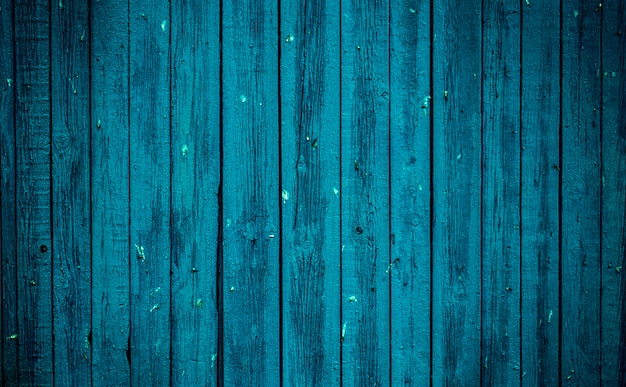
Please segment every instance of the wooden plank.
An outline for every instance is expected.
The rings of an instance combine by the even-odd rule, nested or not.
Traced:
[[[51,42],[52,52],[64,53],[61,55],[52,55],[52,110],[52,186],[53,196],[52,209],[54,229],[52,241],[54,254],[53,258],[54,304],[53,314],[54,322],[54,384],[59,385],[89,385],[91,381],[91,265],[90,204],[90,132],[84,129],[89,127],[90,114],[89,42],[89,21],[87,2],[58,2],[51,6],[52,17]]]
[[[561,170],[562,178],[561,287],[561,381],[578,385],[597,385],[601,377],[601,319],[600,298],[601,260],[600,255],[601,223],[600,132],[601,118],[599,113],[601,85],[600,71],[601,55],[601,13],[595,11],[599,4],[581,1],[562,3],[562,118],[562,155]]]
[[[222,174],[223,194],[223,277],[222,283],[223,385],[280,385],[280,293],[279,280],[280,210],[279,161],[278,48],[277,1],[260,2],[249,0],[223,2],[222,15],[222,71],[223,165]]]
[[[283,364],[283,385],[338,385],[340,376],[340,255],[339,218],[340,204],[340,92],[339,29],[340,15],[339,2],[331,0],[312,2],[289,1],[282,3],[280,32],[281,56],[281,102],[282,232]]]
[[[341,218],[342,350],[342,381],[347,384],[364,385],[390,385],[390,283],[387,271],[390,263],[389,180],[389,49],[388,18],[389,2],[385,0],[367,2],[344,0],[341,5],[341,39],[342,43],[341,62],[341,143]]]
[[[425,106],[433,102],[433,170],[432,311],[432,385],[471,385],[481,378],[480,350],[481,326],[481,110],[481,8],[472,3],[459,0],[433,2],[433,99],[425,98],[423,102]]]
[[[521,341],[520,318],[521,289],[520,284],[520,111],[520,2],[485,1],[483,5],[483,66],[484,70],[483,85],[483,158],[482,269],[482,354],[480,358],[483,366],[482,385],[518,386],[520,382]]]
[[[220,178],[220,13],[213,10],[219,9],[219,1],[190,0],[172,4],[171,26],[172,62],[172,185],[171,189],[172,211],[172,275],[171,279],[172,349],[172,385],[189,386],[216,385],[217,374],[218,327],[216,279],[218,240],[218,194]]]
[[[129,343],[130,294],[129,281],[129,259],[132,249],[129,238],[129,103],[128,3],[123,1],[91,2],[91,35],[89,40],[91,51],[91,117],[92,225],[92,288],[92,373],[94,386],[125,386],[130,384]]]
[[[15,205],[17,196],[16,186],[15,141],[15,105],[14,34],[13,5],[12,0],[0,0],[0,44],[3,48],[0,52],[0,180],[0,211],[2,215],[0,233],[0,275],[2,282],[0,289],[0,298],[2,302],[0,308],[0,380],[7,385],[18,385],[17,346],[18,342],[13,335],[17,333],[17,305],[18,295],[16,289],[17,235],[16,230],[17,218]]]
[[[391,263],[387,270],[391,279],[391,372],[393,385],[430,385],[430,273],[431,263],[430,236],[431,156],[430,147],[430,111],[422,107],[424,99],[430,95],[430,56],[431,44],[430,21],[431,5],[429,1],[418,1],[410,6],[404,1],[392,0],[390,20],[390,153],[391,239]]]
[[[528,386],[549,386],[559,384],[559,327],[560,321],[559,298],[559,236],[560,231],[559,216],[560,195],[559,188],[560,177],[559,126],[560,122],[559,41],[560,36],[559,3],[547,0],[536,0],[522,6],[522,49],[521,138],[522,143],[521,164],[521,224],[522,346],[522,383]]]
[[[626,385],[626,281],[624,277],[624,268],[626,252],[626,175],[626,91],[624,85],[626,43],[626,5],[624,1],[617,2],[604,2],[601,10],[602,18],[602,69],[601,150],[601,190],[602,194],[601,223],[601,255],[602,259],[601,270],[601,335],[602,355],[601,379],[603,386]]]
[[[130,113],[130,240],[134,250],[130,260],[131,307],[130,312],[131,333],[130,340],[131,385],[167,385],[170,380],[170,356],[171,340],[170,323],[170,281],[171,259],[170,222],[170,87],[169,44],[171,23],[169,1],[130,1],[129,15],[130,23]]]
[[[16,199],[17,229],[17,251],[18,335],[17,342],[18,349],[19,383],[23,385],[36,385],[47,386],[53,384],[52,301],[51,263],[52,259],[51,199],[50,110],[50,17],[47,1],[21,1],[14,2],[15,32],[15,48],[16,126],[16,187],[18,194]]]

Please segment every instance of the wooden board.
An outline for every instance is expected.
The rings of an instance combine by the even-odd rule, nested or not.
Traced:
[[[390,264],[389,175],[389,35],[387,22],[389,3],[385,0],[367,2],[344,0],[341,5],[342,18],[341,23],[341,112],[341,238],[342,374],[342,383],[362,385],[390,385],[390,282],[387,270]]]
[[[339,43],[336,38],[339,34],[340,10],[338,1],[329,0],[315,2],[283,1],[281,9],[280,42],[281,97],[282,257],[283,369],[283,385],[338,385],[340,376],[340,236],[340,170],[340,112]]]
[[[561,381],[578,385],[596,385],[601,378],[601,311],[600,304],[601,282],[601,258],[600,254],[601,226],[601,116],[599,111],[601,100],[601,80],[600,76],[601,52],[601,13],[595,10],[599,4],[581,1],[564,2],[562,6],[562,114],[561,118],[562,134],[561,189],[562,212],[561,253],[561,306],[562,310],[561,331]]]
[[[18,342],[14,336],[17,332],[17,303],[18,297],[16,285],[17,241],[16,225],[17,221],[16,206],[16,194],[15,123],[15,105],[14,38],[13,1],[3,0],[0,3],[0,44],[3,48],[0,53],[0,211],[2,215],[0,233],[0,276],[2,283],[0,290],[0,297],[2,301],[0,309],[0,379],[7,385],[18,385],[17,347]]]
[[[168,1],[146,1],[131,1],[129,10],[130,91],[129,125],[130,129],[130,240],[131,244],[130,271],[131,305],[130,322],[130,352],[131,384],[136,385],[167,385],[170,379],[170,286],[171,254],[170,229],[170,135],[170,68],[169,64],[171,20]]]
[[[430,323],[431,213],[430,209],[431,189],[431,133],[430,129],[432,112],[422,104],[431,94],[430,71],[431,32],[430,27],[431,6],[429,1],[418,1],[412,6],[403,1],[393,0],[390,5],[390,102],[390,174],[391,262],[386,271],[391,280],[391,384],[396,385],[430,385]]]
[[[560,128],[559,35],[555,32],[560,30],[559,17],[559,4],[548,0],[538,0],[522,5],[522,28],[521,59],[523,72],[521,87],[521,268],[522,303],[521,310],[522,380],[523,386],[546,386],[559,384],[559,349],[560,299],[559,295],[560,259],[559,243],[560,233],[559,215],[560,207]]]
[[[198,386],[215,385],[218,372],[218,325],[216,280],[218,241],[218,194],[220,179],[220,81],[219,12],[213,11],[219,8],[219,1],[194,0],[172,3],[171,26],[172,73],[171,132],[172,184],[171,188],[172,214],[171,234],[172,238],[171,305],[172,324],[171,383],[178,386]]]
[[[623,0],[618,2],[603,2],[602,13],[602,68],[600,72],[602,81],[601,138],[601,190],[602,194],[601,223],[601,255],[602,259],[601,268],[601,317],[602,355],[601,378],[603,385],[626,385],[626,284],[624,267],[626,252],[626,119],[626,95],[624,84],[626,37],[626,5]]]
[[[472,3],[459,0],[434,2],[433,19],[432,96],[424,99],[423,104],[428,106],[432,103],[433,124],[432,144],[433,163],[432,178],[433,211],[432,234],[432,385],[471,385],[481,378],[480,350],[481,328],[481,99],[482,70],[481,65],[481,9]]]
[[[90,131],[86,130],[90,124],[89,19],[87,2],[58,2],[51,7],[51,18],[52,22],[51,41],[52,52],[64,53],[51,56],[52,76],[51,82],[52,94],[52,167],[53,260],[54,302],[53,314],[54,334],[54,381],[56,385],[85,386],[91,384],[91,239],[90,198]]]
[[[521,377],[520,306],[521,299],[520,276],[520,94],[520,3],[486,1],[483,8],[483,96],[482,100],[483,118],[483,132],[482,253],[482,340],[481,345],[482,385],[519,386]]]
[[[50,23],[47,1],[15,1],[14,6],[15,30],[16,146],[17,284],[17,315],[18,319],[17,338],[19,381],[20,385],[34,385],[49,386],[53,384],[52,299],[52,247],[51,196],[50,67]]]
[[[228,385],[280,385],[280,270],[279,261],[281,230],[280,218],[281,192],[279,182],[279,148],[278,59],[278,46],[277,1],[261,2],[249,0],[222,2],[222,115],[223,119],[222,174],[223,233],[222,294],[223,384]]]
[[[130,183],[129,168],[129,59],[128,36],[128,5],[121,1],[107,2],[93,2],[91,6],[91,112],[90,127],[91,131],[92,251],[92,302],[92,366],[93,386],[124,386],[130,384],[130,359],[129,354],[130,314],[129,258],[134,250],[129,241],[129,187]]]

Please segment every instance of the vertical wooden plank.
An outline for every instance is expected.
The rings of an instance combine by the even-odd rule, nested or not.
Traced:
[[[283,385],[338,385],[340,374],[340,240],[339,236],[340,216],[340,162],[340,93],[339,28],[340,16],[339,1],[329,0],[315,2],[283,1],[281,8],[280,42],[281,46],[281,113],[282,207],[283,265],[282,269],[283,325]]]
[[[129,13],[130,25],[130,109],[129,113],[130,129],[130,240],[134,250],[130,260],[131,316],[130,354],[131,360],[131,383],[135,385],[165,385],[170,383],[170,268],[171,264],[170,219],[170,86],[169,45],[171,22],[168,1],[130,1]]]
[[[430,131],[431,111],[423,102],[428,100],[431,88],[430,79],[431,63],[430,59],[431,43],[430,23],[431,9],[430,1],[421,0],[414,2],[392,0],[390,6],[390,142],[391,248],[391,262],[386,271],[391,276],[391,363],[392,385],[418,385],[427,386],[430,382],[430,285],[431,275],[430,226],[430,172]]]
[[[562,7],[562,152],[561,172],[562,176],[561,289],[562,308],[561,333],[561,381],[578,385],[597,385],[600,379],[601,362],[600,309],[601,264],[600,253],[601,226],[600,130],[601,121],[600,110],[601,13],[596,11],[598,4],[580,0],[575,2],[563,2]]]
[[[223,278],[222,286],[223,306],[223,384],[228,385],[280,385],[280,290],[279,283],[280,207],[279,166],[278,44],[277,1],[260,2],[248,0],[223,1],[222,15],[223,153]]]
[[[559,216],[559,179],[560,161],[559,143],[560,101],[559,42],[560,36],[559,3],[547,0],[537,0],[522,5],[522,41],[521,146],[521,263],[522,305],[522,383],[528,386],[550,386],[559,384],[559,326],[560,322],[559,297],[559,235],[560,231]]]
[[[204,386],[216,384],[217,372],[218,326],[216,280],[218,237],[218,194],[220,178],[220,24],[219,1],[190,0],[172,3],[171,25],[172,29],[172,185],[171,189],[172,211],[172,302],[171,306],[172,322],[172,385],[185,386]]]
[[[15,76],[16,98],[16,142],[17,226],[17,276],[18,308],[18,349],[19,383],[25,385],[53,385],[52,347],[52,281],[51,277],[52,263],[51,195],[50,118],[50,23],[49,5],[47,1],[26,1],[20,0],[15,3],[15,50],[16,72]]]
[[[91,266],[90,225],[90,133],[88,129],[90,124],[89,46],[88,2],[60,2],[51,5],[52,20],[51,39],[52,52],[60,53],[52,56],[52,141],[52,181],[53,199],[52,208],[54,231],[52,242],[54,266],[53,276],[54,288],[54,385],[89,385],[91,381]]]
[[[342,75],[341,88],[341,139],[342,143],[341,172],[342,300],[342,378],[344,383],[359,385],[390,385],[390,284],[387,272],[390,263],[389,176],[389,1],[377,0],[368,2],[344,0],[341,4]]]
[[[16,265],[17,239],[16,226],[17,222],[16,207],[16,197],[15,130],[15,110],[14,33],[13,0],[1,0],[0,5],[0,44],[3,48],[0,52],[0,206],[1,217],[0,258],[0,273],[2,284],[0,291],[1,296],[0,335],[1,344],[0,363],[0,383],[7,385],[18,385],[17,346],[17,318]]]
[[[601,154],[602,207],[601,212],[602,225],[601,244],[602,269],[601,278],[601,311],[602,359],[601,380],[604,386],[626,385],[626,281],[624,277],[624,268],[626,252],[626,91],[624,83],[626,44],[626,5],[623,0],[614,2],[603,2],[602,11],[602,102],[601,117],[602,121]]]
[[[472,3],[460,0],[434,1],[433,42],[433,178],[433,210],[432,324],[433,328],[432,339],[433,385],[471,385],[481,378],[480,352],[481,324],[481,80],[481,8]],[[432,102],[427,97],[424,106]]]
[[[520,108],[520,2],[483,1],[483,151],[483,221],[482,252],[483,256],[482,273],[482,350],[481,361],[483,368],[482,385],[518,386],[520,382],[520,353],[521,349],[520,312],[521,293],[520,282]]]
[[[129,343],[130,321],[129,257],[132,249],[129,236],[129,93],[128,1],[97,1],[91,3],[91,36],[89,40],[91,48],[91,115],[92,227],[92,360],[93,386],[125,386],[130,384]]]

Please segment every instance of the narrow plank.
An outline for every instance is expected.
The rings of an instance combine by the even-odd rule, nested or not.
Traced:
[[[482,316],[482,385],[518,386],[520,382],[521,341],[520,318],[521,289],[520,284],[520,116],[519,102],[520,90],[520,2],[485,1],[483,5],[483,64],[484,68],[483,87],[483,211]]]
[[[281,47],[281,128],[283,265],[282,269],[283,327],[283,385],[324,386],[339,385],[340,369],[340,240],[339,236],[340,186],[340,112],[339,41],[340,3],[333,0],[324,0],[316,2],[283,1],[281,7],[280,43]]]
[[[51,187],[50,88],[50,23],[48,2],[40,0],[32,1],[19,0],[14,2],[15,31],[16,143],[16,185],[17,243],[17,289],[18,297],[17,308],[18,322],[17,337],[19,376],[19,385],[49,386],[53,384],[52,299],[52,279],[50,274],[52,267]]]
[[[425,107],[432,101],[433,113],[433,172],[432,179],[433,183],[432,298],[432,385],[472,385],[481,378],[480,350],[481,326],[481,88],[481,8],[472,3],[459,0],[433,2],[433,100],[423,99]]]
[[[389,182],[389,49],[388,20],[389,2],[385,0],[367,2],[344,0],[341,4],[342,19],[341,24],[342,57],[341,104],[342,117],[341,124],[341,220],[342,256],[341,260],[342,302],[342,380],[345,384],[364,385],[390,385],[390,281],[387,272],[390,263]]]
[[[600,294],[601,262],[600,255],[601,223],[600,132],[601,118],[599,113],[601,84],[600,72],[601,54],[601,13],[596,12],[597,4],[580,0],[575,2],[564,2],[562,6],[562,122],[562,175],[561,290],[562,308],[561,333],[561,381],[586,386],[596,385],[600,379],[601,361],[601,323]]]
[[[422,107],[424,101],[430,94],[430,55],[431,43],[430,22],[431,2],[422,0],[409,4],[404,1],[392,0],[390,6],[390,146],[391,248],[391,263],[387,270],[391,279],[391,372],[393,385],[416,385],[427,386],[430,382],[430,270],[431,264],[430,233],[430,162],[430,111]]]
[[[278,49],[277,0],[261,2],[249,0],[223,2],[222,15],[222,58],[223,178],[223,272],[222,283],[223,385],[280,385],[280,292],[279,279],[280,211],[279,160]]]
[[[129,111],[129,63],[128,32],[128,3],[124,1],[91,2],[91,35],[89,39],[91,63],[91,139],[92,271],[92,380],[93,386],[126,386],[130,384],[129,343],[130,323],[129,257],[133,249],[129,240]]]
[[[0,52],[0,180],[0,211],[2,215],[0,233],[0,275],[2,282],[0,290],[1,309],[0,322],[0,367],[1,371],[0,380],[6,385],[18,385],[17,346],[18,342],[13,335],[17,333],[17,305],[18,295],[16,291],[17,233],[16,197],[15,130],[15,91],[13,1],[9,0],[0,0],[0,44],[3,48]]]
[[[171,263],[170,216],[170,87],[169,45],[171,22],[168,1],[130,1],[129,14],[130,26],[129,30],[130,72],[130,239],[133,251],[130,260],[130,280],[131,300],[130,319],[131,329],[130,341],[131,385],[167,385],[170,381],[170,356],[171,340],[170,317],[170,275]]]
[[[90,116],[89,32],[88,7],[86,2],[58,2],[51,6],[52,19],[51,40],[52,52],[63,53],[63,55],[52,55],[52,108],[52,186],[53,196],[52,209],[54,230],[52,242],[53,246],[54,317],[54,385],[88,386],[91,382],[91,271],[90,198],[90,140],[89,123]]]
[[[626,43],[626,4],[623,0],[615,2],[603,2],[602,11],[602,77],[601,142],[602,155],[601,162],[601,201],[602,205],[601,212],[601,258],[601,324],[602,358],[601,377],[602,385],[607,386],[626,385],[626,281],[624,277],[624,268],[626,252],[626,119],[626,96],[624,86]]]
[[[171,305],[172,323],[172,385],[187,386],[200,386],[217,385],[217,366],[218,336],[217,291],[216,287],[219,214],[218,197],[220,178],[220,13],[213,10],[219,9],[219,1],[191,0],[172,4],[171,26],[172,58],[172,185],[171,190],[172,210],[172,275],[171,279],[172,293]]]
[[[559,131],[560,118],[559,45],[560,32],[559,3],[547,0],[536,0],[522,6],[522,41],[521,146],[521,261],[522,313],[521,328],[522,350],[522,381],[524,386],[550,386],[559,384],[559,326],[560,322],[559,297],[559,232],[559,182],[560,178]]]

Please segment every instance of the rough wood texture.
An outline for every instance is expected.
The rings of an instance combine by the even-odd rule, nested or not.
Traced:
[[[219,28],[220,14],[214,10],[219,8],[219,1],[192,0],[172,3],[172,89],[172,121],[171,132],[172,184],[171,189],[172,211],[172,252],[171,295],[172,335],[171,374],[172,386],[200,386],[215,385],[218,373],[218,319],[216,281],[218,234],[218,194],[220,178],[220,65]]]
[[[170,92],[169,44],[171,23],[168,1],[130,1],[129,15],[130,23],[130,112],[130,237],[132,253],[130,259],[131,308],[130,313],[130,351],[131,383],[135,385],[167,385],[170,381],[170,295],[171,246],[170,237]]]
[[[521,333],[522,351],[522,381],[524,386],[550,386],[559,384],[559,344],[560,304],[559,289],[560,255],[559,246],[560,174],[561,166],[559,142],[560,130],[559,33],[559,4],[548,0],[538,0],[522,6],[522,38],[521,53],[522,57],[521,130],[521,241],[522,329]]]
[[[338,36],[340,19],[339,2],[332,0],[318,1],[283,1],[281,11],[281,131],[283,265],[282,269],[283,325],[283,384],[308,386],[321,385],[338,385],[340,376],[340,268],[339,264],[340,252],[340,175],[340,104],[339,71],[340,61]]]
[[[626,3],[622,1],[604,3],[602,9],[602,68],[600,74],[602,78],[601,139],[602,158],[601,163],[602,199],[601,252],[602,261],[601,268],[602,356],[601,382],[607,386],[626,385],[626,314],[624,309],[626,304],[626,280],[624,280],[624,268],[626,253],[626,91],[624,83],[626,41]]]
[[[409,8],[404,1],[392,0],[390,7],[390,135],[391,257],[392,261],[386,271],[391,279],[391,373],[393,385],[430,385],[430,276],[431,260],[430,205],[431,187],[430,138],[431,110],[422,104],[430,96],[430,51],[431,47],[430,16],[430,1],[419,1]]]
[[[17,349],[18,342],[13,335],[18,333],[17,320],[17,306],[18,297],[16,285],[17,241],[16,187],[15,130],[15,90],[14,53],[13,2],[9,0],[1,0],[0,5],[0,44],[3,48],[0,52],[0,209],[1,216],[0,241],[0,276],[2,283],[0,290],[1,305],[0,310],[0,383],[7,385],[18,385]]]
[[[601,378],[601,311],[600,307],[601,275],[600,241],[601,237],[601,175],[601,136],[600,94],[601,88],[600,68],[601,58],[601,13],[595,11],[597,3],[579,1],[563,2],[562,9],[563,34],[561,38],[562,44],[562,106],[561,115],[562,137],[562,160],[561,165],[562,185],[561,282],[561,382],[584,386],[597,385]]]
[[[51,55],[52,76],[51,85],[54,92],[52,96],[52,195],[53,233],[54,329],[54,385],[86,386],[91,383],[91,280],[90,179],[90,124],[89,21],[87,2],[62,2],[51,6],[52,20],[51,41],[52,51],[63,55]]]
[[[521,299],[520,276],[520,105],[520,2],[484,1],[483,6],[483,119],[483,186],[482,201],[483,205],[482,232],[482,341],[481,345],[482,385],[505,386],[518,386],[521,378],[520,305]]]
[[[128,6],[124,1],[100,2],[91,3],[91,33],[89,40],[91,47],[91,115],[90,126],[91,134],[92,274],[92,373],[94,386],[127,386],[130,382],[129,345],[130,313],[129,258],[134,250],[129,241],[129,102]]]
[[[470,385],[479,380],[481,375],[480,353],[481,295],[481,194],[481,17],[480,8],[466,1],[450,0],[434,3],[433,40],[433,96],[424,100],[424,105],[432,104],[433,113],[433,201],[432,327],[432,385]]]
[[[341,123],[341,235],[342,367],[342,381],[346,384],[369,385],[390,385],[390,282],[387,270],[390,264],[389,195],[389,40],[387,23],[389,4],[387,0],[379,0],[367,2],[344,0],[342,4],[341,38],[342,42]]]
[[[49,386],[53,384],[52,358],[53,354],[52,331],[52,249],[51,208],[50,69],[49,11],[47,1],[16,1],[14,5],[15,26],[16,156],[17,274],[17,292],[19,296],[17,311],[18,322],[17,337],[19,384]]]
[[[224,385],[280,385],[280,276],[279,255],[281,223],[279,207],[281,203],[279,180],[279,154],[278,53],[277,1],[260,2],[251,0],[237,0],[223,3],[222,15],[223,149],[223,279],[222,283],[223,313],[223,379]]]

